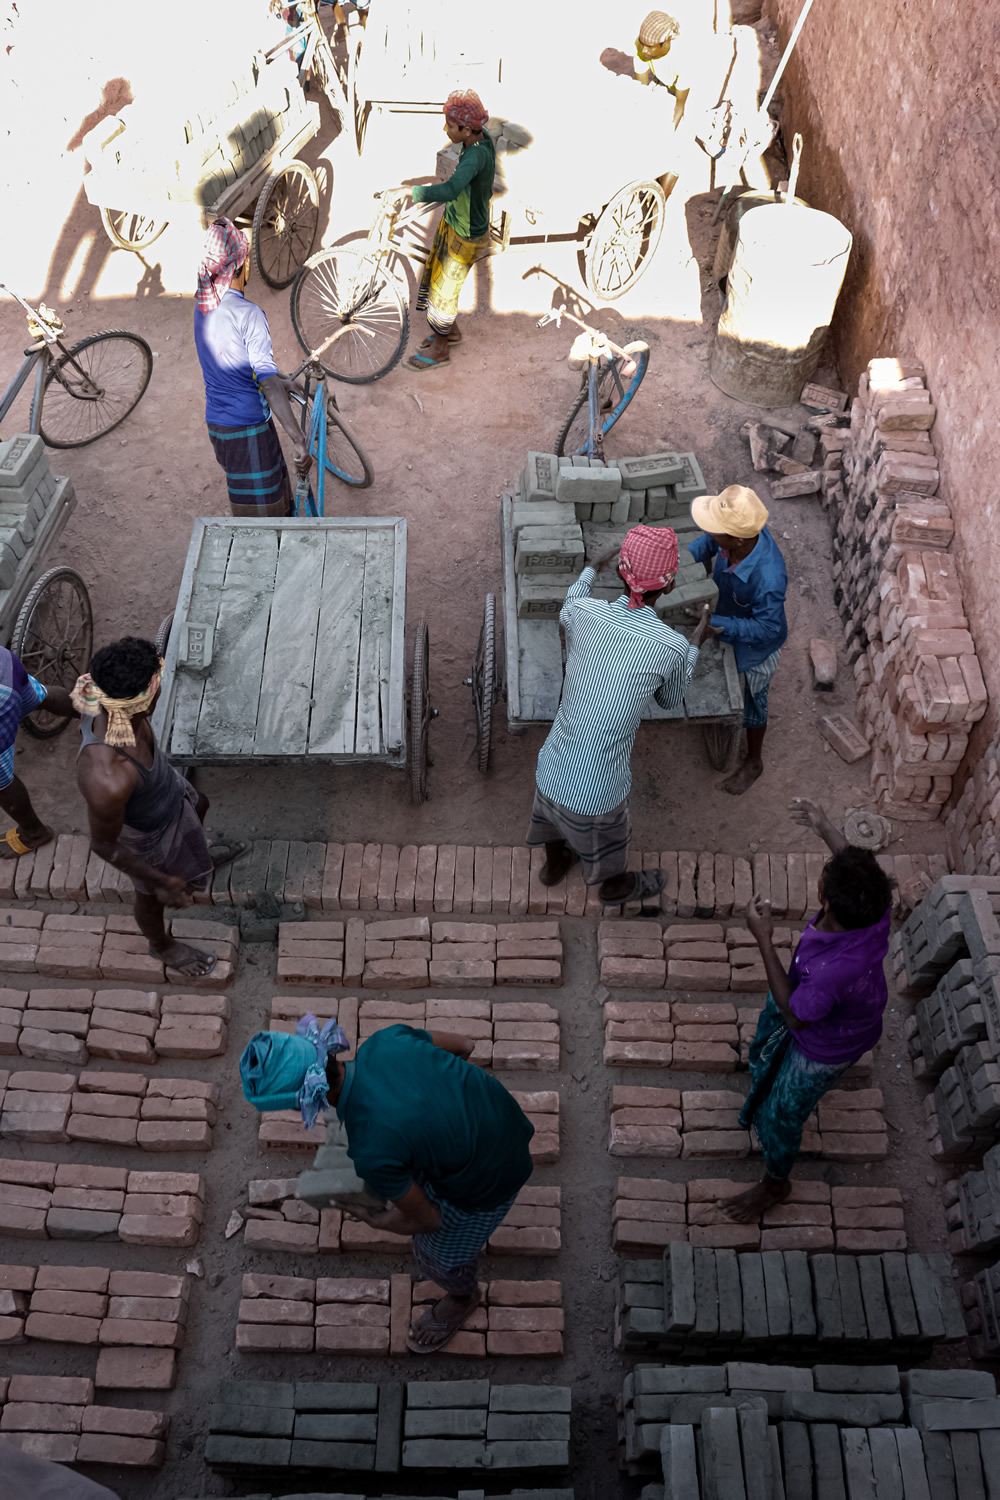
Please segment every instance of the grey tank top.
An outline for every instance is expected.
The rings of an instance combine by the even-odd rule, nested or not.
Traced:
[[[173,821],[178,815],[184,794],[184,784],[154,738],[154,754],[152,767],[147,769],[132,755],[120,747],[109,747],[132,763],[139,773],[140,781],[131,794],[124,810],[124,822],[127,827],[146,833],[162,828]],[[81,720],[81,744],[78,756],[91,745],[106,743],[95,736],[93,728],[94,720],[88,717]]]

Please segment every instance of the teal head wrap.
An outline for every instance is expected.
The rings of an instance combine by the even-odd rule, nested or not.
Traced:
[[[326,1073],[327,1055],[350,1049],[347,1036],[335,1021],[328,1021],[320,1031],[316,1018],[310,1014],[300,1021],[295,1035],[278,1032],[258,1032],[245,1047],[240,1060],[240,1075],[245,1098],[261,1112],[301,1108],[306,1129],[313,1125],[320,1110],[328,1107]]]

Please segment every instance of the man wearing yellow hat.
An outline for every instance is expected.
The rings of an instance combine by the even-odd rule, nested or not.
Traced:
[[[747,757],[739,768],[718,785],[735,796],[744,793],[763,772],[762,749],[767,724],[769,686],[788,633],[784,604],[787,587],[787,572],[782,555],[767,527],[768,511],[753,489],[733,484],[717,495],[704,496],[691,502],[692,518],[704,533],[688,548],[693,559],[702,561],[719,589],[719,599],[710,624],[724,642],[733,646],[737,668],[744,676],[744,726],[747,732]]]

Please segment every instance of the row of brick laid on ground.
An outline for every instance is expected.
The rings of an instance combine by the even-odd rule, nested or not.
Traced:
[[[341,984],[380,989],[417,989],[428,985],[462,987],[561,985],[563,951],[558,922],[504,924],[431,921],[426,915],[369,921],[359,917],[342,921],[282,922],[278,930],[278,980],[287,984]]]
[[[711,1365],[645,1365],[626,1377],[619,1402],[620,1467],[634,1477],[661,1475],[662,1481],[642,1488],[642,1500],[770,1500],[778,1494],[792,1500],[846,1496],[853,1500],[942,1500],[946,1497],[984,1496],[993,1489],[1000,1452],[1000,1406],[992,1374],[968,1370],[900,1371],[895,1364],[848,1367],[823,1363],[812,1368],[741,1361]]]
[[[64,1464],[102,1463],[128,1467],[160,1467],[163,1463],[169,1418],[159,1411],[112,1406],[95,1400],[95,1380],[85,1377],[6,1374],[0,1377],[0,1437],[33,1457]]]
[[[770,1206],[759,1223],[737,1224],[726,1218],[721,1200],[746,1191],[746,1183],[720,1178],[700,1178],[677,1184],[658,1177],[619,1177],[612,1212],[611,1247],[621,1255],[642,1256],[661,1250],[674,1241],[686,1241],[694,1246],[713,1249],[865,1252],[906,1250],[907,1244],[902,1193],[895,1187],[831,1187],[826,1182],[794,1178],[787,1201]]]
[[[577,867],[558,886],[546,887],[539,880],[545,852],[540,848],[497,846],[350,844],[254,840],[242,858],[218,870],[203,901],[219,906],[249,906],[267,892],[280,903],[301,903],[307,912],[411,913],[525,917],[601,913],[595,887],[588,890]],[[828,856],[814,853],[755,853],[749,856],[705,851],[646,851],[630,850],[629,869],[663,867],[667,882],[661,899],[662,911],[670,917],[723,920],[744,915],[754,894],[770,901],[774,915],[799,921],[816,906],[816,881]],[[32,872],[42,850],[4,861],[0,871],[0,899],[132,902],[132,884],[107,866],[109,885],[101,877],[69,887],[60,875],[67,861],[54,852],[89,843],[85,836],[63,835],[46,849],[45,869],[32,884]],[[929,884],[948,873],[948,861],[938,854],[879,855],[879,861],[903,892],[916,880]],[[186,935],[198,939],[215,935],[200,927]],[[126,925],[116,930],[132,935],[135,929]],[[148,982],[157,982],[149,970],[143,973]]]
[[[761,1013],[761,1003],[739,1007],[727,1001],[643,1001],[605,1000],[603,1007],[605,1026],[604,1063],[614,1067],[663,1067],[682,1071],[730,1073],[748,1065],[749,1051]],[[854,1079],[867,1077],[872,1071],[873,1053],[867,1052],[842,1075]]]
[[[141,935],[133,916],[122,913],[111,916],[53,913],[16,907],[0,907],[0,965],[5,971],[81,980],[117,980],[147,984],[167,983],[163,962],[148,953],[148,940]],[[187,981],[199,988],[220,989],[233,978],[239,943],[239,927],[177,916],[171,923],[174,935],[216,953],[218,962],[210,974]]]
[[[936,1343],[965,1339],[966,1331],[949,1255],[912,1253],[834,1254],[789,1250],[739,1251],[696,1247],[684,1241],[672,1241],[659,1260],[623,1261],[618,1272],[618,1347],[627,1352],[735,1351],[752,1343],[772,1358],[789,1349],[801,1354],[811,1350],[867,1362],[877,1358],[924,1360]]]
[[[733,1090],[677,1089],[652,1086],[618,1085],[612,1090],[609,1153],[617,1157],[744,1159],[761,1149],[750,1131],[739,1126],[739,1114],[746,1096]],[[880,1089],[837,1089],[828,1091],[803,1129],[801,1153],[835,1161],[862,1162],[882,1160],[888,1155],[888,1137]]]
[[[310,1278],[245,1274],[234,1346],[240,1353],[286,1352],[406,1356],[408,1335],[415,1319],[442,1297],[443,1291],[432,1281],[413,1282],[408,1274],[383,1278]],[[562,1356],[564,1321],[560,1281],[498,1280],[481,1284],[483,1300],[448,1346],[453,1355],[470,1357],[501,1356]]]
[[[568,1468],[572,1391],[567,1387],[527,1384],[491,1385],[489,1380],[427,1380],[383,1383],[310,1381],[287,1382],[223,1380],[210,1414],[205,1460],[213,1469],[234,1474],[317,1469],[385,1473],[432,1470],[525,1472],[525,1476]]]
[[[43,1240],[48,1239],[117,1240],[128,1244],[186,1248],[198,1242],[204,1211],[204,1185],[198,1173],[133,1170],[125,1168],[0,1158],[0,1234],[13,1239]]]
[[[218,1088],[215,1084],[176,1078],[148,1078],[144,1074],[85,1069],[78,1074],[21,1070],[10,1072],[0,1069],[0,1138],[39,1143],[63,1143],[78,1139],[107,1145],[136,1146],[147,1151],[206,1151],[211,1148],[217,1113]]]

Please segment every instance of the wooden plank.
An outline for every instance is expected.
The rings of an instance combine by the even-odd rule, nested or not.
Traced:
[[[186,619],[199,623],[216,624],[219,597],[228,561],[232,533],[225,523],[199,519],[195,524],[175,609],[175,625]],[[161,740],[169,757],[182,760],[194,754],[197,728],[205,683],[204,678],[177,669],[180,630],[172,629],[165,660],[163,699],[166,703],[161,721],[159,704],[153,722],[154,733]]]
[[[312,713],[309,721],[309,755],[326,755],[354,752],[358,669],[362,612],[362,596],[366,535],[363,522],[357,522],[358,529],[328,531],[320,600]]]
[[[229,559],[219,599],[212,664],[205,683],[195,743],[196,754],[253,755],[268,626],[278,558],[278,529],[262,527],[233,528]]]
[[[362,611],[357,694],[357,719],[355,733],[355,752],[360,755],[380,755],[384,752],[383,695],[387,693],[390,661],[392,601],[394,569],[394,548],[392,534],[382,530],[369,529],[366,535],[364,577],[362,589]]]
[[[253,748],[255,756],[306,754],[315,663],[321,589],[328,538],[318,531],[293,529],[279,533],[277,564],[260,688],[260,699]]]
[[[512,518],[512,499],[510,493],[505,493],[502,500],[501,517],[501,547],[503,570],[503,599],[504,645],[506,656],[507,702],[508,725],[512,726],[523,721],[519,676],[519,648],[513,537],[511,528]]]
[[[385,749],[390,756],[404,754],[405,720],[405,630],[407,523],[402,517],[394,524],[394,565],[390,657],[387,703],[383,705],[383,722],[385,726]]]

